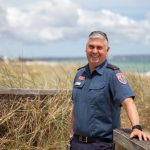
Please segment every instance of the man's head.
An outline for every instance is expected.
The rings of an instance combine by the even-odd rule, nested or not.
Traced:
[[[90,67],[94,69],[95,68],[101,64],[106,60],[107,54],[109,50],[109,45],[107,36],[104,32],[98,31],[94,31],[90,33],[86,46],[86,53],[87,57]]]

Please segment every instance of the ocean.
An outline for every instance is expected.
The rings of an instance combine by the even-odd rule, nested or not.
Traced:
[[[133,72],[146,73],[150,73],[150,55],[130,55],[128,56],[117,56],[109,57],[108,60],[113,64],[117,66],[123,71]]]
[[[117,66],[118,67],[123,71],[126,72],[133,72],[142,73],[150,75],[150,55],[118,55],[116,56],[108,56],[108,58],[107,58],[110,63]],[[50,64],[60,64],[64,65],[69,64],[78,64],[83,65],[87,64],[87,59],[84,57],[45,57],[41,58],[20,58],[20,60],[27,61],[37,61],[48,62]]]
[[[140,56],[136,55],[131,55],[127,56],[114,56],[108,57],[108,61],[112,64],[115,65],[120,68],[120,70],[124,71],[125,72],[130,72],[143,73],[149,75],[150,75],[150,55],[144,55]],[[58,58],[56,62],[62,64],[78,64],[85,65],[87,62],[86,58],[80,58],[76,57],[78,58],[68,58],[70,59],[65,58],[60,60]]]
[[[150,73],[150,63],[149,62],[145,62],[131,61],[111,61],[112,63],[113,64],[119,67],[122,71],[129,72],[135,72],[144,73],[148,73],[146,74]]]

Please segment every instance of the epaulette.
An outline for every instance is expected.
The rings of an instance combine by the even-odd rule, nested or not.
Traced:
[[[81,68],[86,68],[84,67],[87,65],[83,66],[77,69],[78,70],[83,69]]]
[[[114,70],[119,70],[119,67],[115,66],[111,64],[107,64],[107,66],[106,67],[111,69]]]

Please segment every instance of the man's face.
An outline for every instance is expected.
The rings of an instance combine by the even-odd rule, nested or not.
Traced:
[[[107,56],[108,50],[109,52],[109,47],[106,45],[105,40],[97,38],[93,39],[89,39],[88,43],[87,41],[86,49],[86,53],[89,64],[92,68],[94,68],[98,66],[104,62]]]

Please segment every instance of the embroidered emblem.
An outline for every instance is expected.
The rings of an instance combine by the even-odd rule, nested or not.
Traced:
[[[123,84],[127,84],[127,79],[123,73],[117,73],[116,76],[120,83],[121,82]]]
[[[85,76],[79,76],[79,80],[85,80]]]
[[[81,85],[81,82],[75,82],[76,87],[77,86]]]

